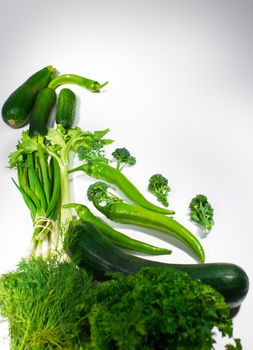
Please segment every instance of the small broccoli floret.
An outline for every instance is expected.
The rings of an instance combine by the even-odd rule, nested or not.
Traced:
[[[136,158],[131,155],[129,151],[125,148],[124,147],[122,148],[116,148],[112,154],[113,158],[117,161],[117,166],[116,166],[118,170],[122,171],[122,169],[126,166],[130,166],[135,165],[136,161]]]
[[[159,202],[160,201],[164,206],[168,207],[169,203],[168,202],[168,194],[170,191],[171,190],[169,186],[168,185],[168,181],[163,175],[159,174],[155,174],[151,176],[149,180],[148,190],[155,195]]]
[[[112,193],[108,191],[110,187],[110,186],[105,183],[101,181],[98,181],[88,187],[87,194],[88,200],[92,201],[95,206],[99,206],[103,204],[105,205],[109,204],[113,202],[121,202],[122,200],[118,197]]]
[[[208,201],[207,197],[201,194],[197,194],[191,201],[189,206],[190,212],[190,219],[195,222],[199,224],[208,232],[210,231],[214,224],[213,215],[214,217],[214,211],[209,202]]]

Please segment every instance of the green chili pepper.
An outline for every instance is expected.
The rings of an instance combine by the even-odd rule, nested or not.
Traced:
[[[116,245],[126,249],[132,250],[143,253],[152,255],[171,254],[171,250],[165,248],[161,248],[136,240],[131,238],[114,229],[103,221],[97,217],[84,205],[74,203],[71,203],[64,205],[64,208],[74,208],[79,216],[83,221],[88,222],[92,224],[98,228],[101,232],[103,234],[113,242]]]
[[[108,82],[101,84],[94,80],[88,79],[84,77],[78,75],[70,74],[63,74],[65,75],[60,75],[52,79],[49,84],[48,87],[54,89],[59,86],[65,84],[74,84],[83,87],[92,92],[99,92],[104,86],[108,84]]]
[[[113,202],[103,205],[98,204],[94,199],[93,203],[97,209],[105,215],[109,219],[120,223],[136,225],[149,228],[156,230],[161,231],[170,235],[174,237],[182,242],[198,257],[201,262],[204,262],[205,258],[205,254],[203,248],[197,238],[187,229],[182,225],[172,218],[162,215],[162,214],[153,212],[145,208],[138,206],[131,205],[123,202]]]
[[[111,166],[104,162],[92,162],[94,163],[89,163],[70,170],[69,173],[77,171],[82,171],[94,178],[102,180],[114,185],[132,202],[144,208],[163,214],[168,215],[175,214],[175,212],[171,210],[157,206],[147,200],[134,185],[121,171]]]

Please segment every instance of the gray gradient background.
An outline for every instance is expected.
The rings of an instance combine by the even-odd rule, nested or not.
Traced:
[[[177,218],[197,235],[197,228],[190,223],[186,214],[189,201],[195,194],[201,192],[207,194],[215,209],[215,226],[211,234],[201,241],[205,248],[208,262],[227,261],[239,264],[253,277],[252,260],[252,233],[253,163],[252,159],[253,95],[253,1],[238,0],[188,1],[67,1],[19,1],[9,0],[0,4],[0,105],[14,88],[35,71],[46,65],[53,64],[62,73],[76,73],[102,81],[109,80],[110,84],[104,93],[93,95],[76,87],[79,96],[80,126],[91,130],[111,127],[111,137],[117,140],[116,145],[126,146],[136,155],[138,162],[135,168],[126,170],[128,174],[144,192],[148,177],[157,170],[167,175],[172,187],[171,204],[177,213]],[[20,130],[11,130],[2,122],[0,128],[1,223],[0,238],[0,273],[12,267],[24,253],[32,230],[28,213],[10,180],[10,171],[6,167],[8,154],[14,147],[20,135]],[[253,349],[253,335],[251,322],[253,307],[253,296],[251,291],[234,320],[235,337],[241,337],[245,350]],[[185,253],[175,248],[172,256],[162,260],[188,262],[193,261]],[[84,200],[84,182],[88,179],[76,178],[75,199]],[[158,237],[152,239],[141,232],[138,237],[157,243]],[[222,342],[219,338],[216,349],[223,349]]]

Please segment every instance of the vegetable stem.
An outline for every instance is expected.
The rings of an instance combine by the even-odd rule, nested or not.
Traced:
[[[99,92],[102,88],[108,84],[108,82],[101,84],[94,80],[89,79],[78,75],[72,74],[65,74],[56,77],[52,79],[48,85],[48,87],[54,89],[59,86],[65,84],[74,84],[87,89],[88,90],[92,92]]]
[[[44,188],[47,204],[49,203],[50,199],[51,186],[50,185],[48,172],[47,167],[48,169],[48,165],[45,159],[45,155],[42,148],[38,145],[38,157],[39,159],[42,176],[42,177]]]
[[[60,225],[64,227],[72,218],[72,210],[69,208],[64,207],[64,205],[71,202],[71,194],[69,182],[69,177],[67,169],[66,169],[62,167],[60,168],[61,178],[61,196],[60,221]]]
[[[29,169],[31,173],[31,176],[32,180],[34,183],[36,190],[37,193],[41,203],[41,206],[45,212],[47,206],[45,194],[39,179],[38,178],[35,172],[33,160],[32,154],[28,154],[27,157]]]

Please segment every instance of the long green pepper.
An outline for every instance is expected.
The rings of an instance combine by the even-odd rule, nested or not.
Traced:
[[[64,74],[56,77],[52,79],[48,85],[48,87],[54,89],[59,86],[61,85],[68,84],[73,84],[85,88],[91,92],[99,92],[104,86],[108,84],[108,82],[101,84],[98,82],[94,80],[83,77],[78,75],[72,74]]]
[[[138,206],[122,202],[114,202],[103,205],[98,204],[94,199],[93,201],[94,206],[108,218],[113,221],[125,224],[137,225],[143,227],[145,227],[163,232],[172,236],[179,240],[187,246],[194,255],[198,257],[201,262],[205,262],[205,255],[204,250],[197,238],[187,229],[182,225],[172,218],[164,216],[163,214],[153,212],[145,208]]]
[[[94,178],[98,179],[103,180],[115,186],[131,201],[136,204],[140,206],[148,209],[152,211],[167,215],[175,214],[174,211],[159,207],[150,202],[146,199],[129,179],[119,170],[111,166],[104,162],[93,162],[91,163],[85,164],[76,168],[70,170],[69,173],[72,173],[78,171],[82,171]]]
[[[164,248],[160,248],[131,238],[114,229],[109,225],[104,222],[97,217],[84,205],[74,203],[70,203],[63,206],[66,208],[74,208],[80,218],[84,221],[94,225],[108,238],[116,245],[126,249],[132,250],[134,251],[152,255],[170,254],[171,250]]]

